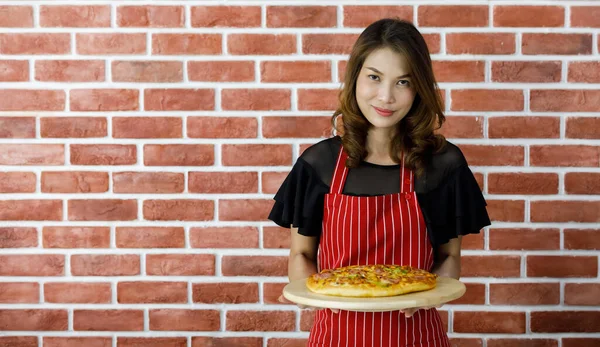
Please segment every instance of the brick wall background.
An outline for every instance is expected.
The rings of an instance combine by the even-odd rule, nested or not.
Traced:
[[[350,47],[365,26],[384,16],[396,16],[416,22],[428,42],[445,100],[448,122],[441,131],[463,150],[485,194],[494,224],[480,235],[464,238],[462,280],[467,283],[467,295],[441,310],[454,346],[580,347],[600,345],[600,291],[598,260],[600,245],[600,63],[599,58],[600,4],[592,1],[528,1],[529,7],[506,1],[453,2],[439,1],[2,1],[0,9],[0,346],[251,346],[303,346],[314,314],[275,301],[286,282],[289,232],[266,220],[272,197],[301,151],[329,134],[329,120]]]

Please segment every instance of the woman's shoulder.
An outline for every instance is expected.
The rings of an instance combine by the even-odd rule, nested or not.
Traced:
[[[460,167],[468,165],[467,161],[463,153],[459,147],[451,142],[446,140],[444,146],[440,150],[436,152],[431,155],[431,170],[441,170],[449,173]]]
[[[305,149],[299,157],[301,159],[305,162],[314,167],[322,165],[323,163],[327,163],[331,162],[335,163],[341,144],[341,140],[340,136],[334,136],[329,138],[321,140],[311,145]]]

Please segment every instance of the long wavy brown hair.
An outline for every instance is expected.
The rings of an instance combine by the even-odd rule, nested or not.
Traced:
[[[390,156],[396,162],[400,164],[402,153],[405,153],[405,166],[414,170],[417,177],[422,174],[432,153],[439,151],[445,144],[445,137],[433,132],[440,128],[445,120],[441,93],[434,77],[429,50],[423,37],[413,24],[404,20],[393,18],[386,18],[374,22],[363,31],[353,46],[346,68],[344,83],[339,95],[339,107],[334,113],[331,119],[333,128],[341,131],[342,144],[348,155],[346,166],[350,168],[356,167],[367,157],[366,142],[368,130],[372,126],[360,110],[356,98],[356,84],[359,73],[368,55],[376,49],[388,47],[402,55],[407,61],[416,95],[412,106],[408,113],[398,124],[396,134],[392,140],[390,148]],[[336,121],[341,114],[343,127],[341,130]]]

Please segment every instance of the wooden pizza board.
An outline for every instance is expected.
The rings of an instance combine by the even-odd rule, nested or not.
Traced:
[[[407,308],[420,307],[435,306],[449,302],[459,298],[466,292],[466,286],[461,282],[455,279],[447,277],[438,277],[436,287],[430,290],[394,296],[382,297],[346,297],[325,295],[312,292],[306,286],[306,279],[297,280],[290,283],[283,288],[283,296],[290,301],[298,304],[322,308],[332,308],[352,311],[365,312],[379,312],[399,310]]]

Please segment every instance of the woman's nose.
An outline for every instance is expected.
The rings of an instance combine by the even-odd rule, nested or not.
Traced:
[[[387,87],[383,87],[379,89],[378,94],[378,100],[382,102],[383,103],[392,103],[395,101],[394,98],[393,93],[391,89]]]

